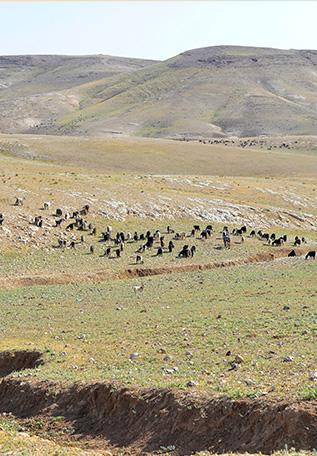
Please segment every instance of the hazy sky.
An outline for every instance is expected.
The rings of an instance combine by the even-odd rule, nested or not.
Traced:
[[[317,34],[316,30],[317,12],[317,2],[311,1],[180,1],[152,1],[56,2],[6,2],[0,3],[1,26],[0,31],[0,54],[94,54],[98,53],[145,58],[164,59],[189,49],[206,46],[229,44],[305,49],[317,49]]]

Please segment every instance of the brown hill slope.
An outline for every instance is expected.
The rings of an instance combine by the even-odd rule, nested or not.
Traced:
[[[37,100],[28,100],[27,106],[33,106],[34,112],[39,111],[38,121],[24,128],[23,132],[100,135],[114,131],[133,135],[165,137],[230,136],[256,136],[261,134],[274,135],[302,135],[315,134],[317,127],[317,51],[303,50],[285,50],[230,46],[219,46],[188,51],[163,62],[147,65],[143,68],[111,78],[96,78],[82,85],[59,91],[48,101],[43,94]],[[10,115],[0,121],[0,128],[5,131]],[[13,120],[10,131],[23,131]],[[69,109],[59,108],[66,103]],[[10,105],[4,110],[10,113]],[[41,111],[38,106],[46,107]]]
[[[75,93],[65,91],[65,89],[73,89],[77,86],[101,78],[105,81],[109,79],[114,79],[120,75],[132,72],[154,62],[145,60],[102,55],[80,56],[36,55],[22,55],[20,56],[0,56],[0,130],[7,132],[26,131],[44,120],[49,119],[53,120],[59,116],[79,108],[80,102]]]

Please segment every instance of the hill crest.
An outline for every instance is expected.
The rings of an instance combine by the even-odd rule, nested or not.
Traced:
[[[3,114],[0,120],[0,130],[4,133],[10,132],[21,133],[100,135],[115,131],[124,134],[154,137],[200,137],[278,135],[314,135],[317,127],[317,50],[290,50],[236,46],[216,46],[189,50],[162,62],[99,55],[91,56],[14,56],[17,61],[7,72],[13,83],[7,87],[1,73],[0,84],[0,108]],[[33,63],[37,68],[37,75],[22,79],[20,68],[27,70]],[[0,58],[0,69],[7,60],[5,56]]]

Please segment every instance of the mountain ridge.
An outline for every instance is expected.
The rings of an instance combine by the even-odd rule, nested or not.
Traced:
[[[99,55],[89,56],[21,56],[42,63],[43,76],[38,76],[32,83],[21,80],[19,84],[21,94],[6,96],[0,88],[0,132],[55,134],[103,135],[115,130],[121,133],[139,136],[177,138],[276,135],[314,135],[317,127],[317,50],[290,50],[236,46],[212,46],[185,51],[164,61],[156,61]],[[45,72],[44,64],[55,59],[66,64]],[[32,93],[32,86],[40,85],[43,77],[50,90],[44,87]],[[68,63],[81,62],[79,69]],[[0,58],[0,69],[3,61],[4,56]]]

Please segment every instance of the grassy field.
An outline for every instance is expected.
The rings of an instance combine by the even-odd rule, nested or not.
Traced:
[[[2,252],[0,259],[0,282],[2,286],[14,284],[14,280],[20,277],[43,277],[49,280],[55,277],[58,282],[64,275],[79,281],[88,280],[101,273],[106,278],[111,278],[122,273],[130,271],[136,271],[141,268],[157,270],[166,268],[166,272],[198,265],[216,265],[232,261],[237,263],[266,261],[271,257],[286,256],[294,247],[293,243],[295,234],[306,237],[307,243],[297,250],[297,255],[302,255],[317,245],[317,234],[304,230],[277,229],[277,235],[287,234],[289,240],[282,248],[269,245],[264,241],[246,236],[242,244],[240,236],[232,236],[231,249],[224,249],[221,233],[222,225],[213,223],[213,234],[206,240],[202,240],[199,232],[193,237],[189,236],[194,220],[181,220],[173,221],[173,226],[180,232],[185,232],[188,236],[183,240],[175,240],[175,234],[167,234],[166,227],[172,221],[138,221],[133,219],[126,222],[114,222],[112,225],[115,232],[123,230],[133,234],[135,230],[145,233],[149,228],[152,232],[160,228],[165,244],[163,256],[157,256],[157,250],[160,246],[160,241],[155,241],[153,248],[142,253],[143,262],[139,264],[135,263],[138,249],[145,242],[132,240],[126,243],[120,258],[117,259],[114,246],[109,257],[103,256],[107,246],[113,246],[112,242],[100,242],[101,225],[97,224],[98,228],[97,235],[93,236],[84,233],[85,239],[84,243],[76,241],[76,249],[70,249],[69,244],[72,234],[68,236],[67,248],[57,248],[57,235],[45,238],[46,246],[41,246],[41,238],[30,245],[22,245],[18,248],[12,248],[10,243]],[[196,252],[193,258],[178,258],[178,254],[185,244],[196,247]],[[172,253],[168,253],[167,246],[170,240],[176,245]],[[89,249],[90,245],[94,245],[94,254],[89,253]],[[79,233],[74,235],[79,239]]]
[[[123,280],[93,285],[85,284],[58,286],[40,286],[1,291],[0,297],[2,318],[1,327],[3,337],[0,345],[2,349],[31,349],[35,347],[45,352],[46,364],[37,370],[28,372],[30,377],[62,381],[116,381],[135,385],[185,388],[189,380],[198,381],[198,388],[214,394],[227,394],[231,397],[265,394],[304,397],[313,386],[310,376],[315,367],[316,312],[317,292],[315,279],[316,263],[296,260],[280,260],[276,263],[238,267],[227,269],[143,278],[144,292],[136,295],[132,287],[141,280]],[[229,370],[236,355],[242,356],[243,361],[237,370]],[[136,351],[140,356],[133,362],[128,357]]]
[[[4,455],[21,456],[19,455],[28,456],[41,456],[45,454],[49,456],[91,456],[95,455],[97,456],[106,455],[111,456],[112,452],[99,451],[95,449],[93,450],[83,450],[82,448],[60,445],[51,440],[46,439],[31,435],[23,431],[19,432],[15,431],[8,432],[0,431],[0,454]],[[7,419],[5,422],[5,427],[10,423]],[[17,425],[18,429],[21,426]]]
[[[0,301],[2,308],[2,349],[38,348],[45,351],[46,365],[28,375],[63,381],[86,380],[120,381],[129,384],[183,387],[192,378],[199,383],[198,387],[214,394],[245,395],[253,394],[302,395],[311,384],[309,374],[314,368],[314,339],[316,335],[316,308],[315,263],[304,262],[302,258],[277,260],[273,263],[251,264],[257,254],[257,262],[269,254],[278,255],[279,250],[257,239],[233,237],[231,250],[223,249],[220,232],[225,223],[234,228],[245,224],[249,227],[289,236],[283,255],[291,249],[295,235],[305,236],[308,242],[303,248],[302,253],[315,248],[317,205],[314,191],[317,184],[312,164],[317,157],[291,154],[292,160],[285,160],[286,153],[253,151],[254,157],[245,168],[241,156],[250,157],[251,152],[224,147],[174,143],[166,141],[101,139],[21,137],[4,137],[9,152],[0,154],[1,171],[1,209],[6,219],[0,231],[2,246],[0,261]],[[175,242],[175,251],[160,258],[155,256],[156,248],[144,253],[144,264],[138,268],[161,269],[162,275],[113,281],[116,275],[136,268],[135,253],[141,242],[127,243],[121,259],[102,258],[105,245],[98,242],[100,234],[110,222],[114,231],[137,232],[159,229],[164,233],[168,224],[177,231],[189,233],[195,222],[203,227],[210,223],[215,227],[212,237],[205,241],[195,237]],[[65,225],[56,229],[53,214],[57,206],[65,210],[80,209],[86,202],[92,206],[87,218],[97,229],[97,237],[85,234],[85,241],[73,250],[56,248],[58,236],[65,235],[69,243],[72,235],[79,239],[81,232],[65,233]],[[200,177],[196,165],[188,172],[193,152],[199,166],[205,166],[199,155],[212,162],[219,153],[223,174],[232,169],[231,177],[217,176],[218,168]],[[205,271],[186,270],[186,266],[212,264],[233,261],[237,266]],[[178,259],[177,254],[184,244],[196,245],[197,253],[193,259]],[[303,171],[303,177],[275,177],[283,168],[280,158],[289,165],[288,174]],[[238,353],[245,359],[240,367],[230,372],[230,362]],[[44,227],[36,230],[30,222],[35,215],[43,215]],[[266,176],[267,155],[272,156],[276,169]],[[13,207],[15,195],[25,199],[23,207]],[[144,283],[144,293],[135,295],[133,285]],[[40,210],[44,201],[53,201],[49,211]],[[134,363],[128,358],[133,351],[141,354]],[[164,173],[164,161],[169,156],[169,174]],[[140,163],[143,172],[137,173],[133,163]],[[20,278],[28,278],[27,287],[21,286]],[[294,356],[294,361],[282,362],[286,356]],[[95,254],[89,254],[90,244],[95,245]],[[176,165],[181,167],[178,174],[173,175]],[[174,236],[165,234],[166,244]],[[35,281],[42,276],[42,287]],[[250,265],[238,265],[250,259]],[[159,174],[154,175],[153,162]],[[119,167],[125,167],[126,172],[119,172]],[[270,383],[274,369],[274,384]],[[166,354],[172,358],[164,362]],[[158,161],[157,154],[165,158]]]
[[[1,249],[0,258],[0,350],[40,350],[43,354],[44,364],[36,368],[12,372],[9,376],[33,381],[44,380],[63,384],[105,382],[132,387],[167,388],[218,397],[316,400],[317,396],[315,376],[316,367],[317,306],[316,261],[304,261],[303,255],[309,250],[316,250],[317,240],[316,155],[254,150],[156,140],[100,138],[96,139],[1,135],[0,174],[0,210],[4,215],[4,223],[0,230]],[[204,242],[197,236],[174,242],[175,250],[160,257],[155,256],[158,245],[143,254],[144,264],[135,265],[135,253],[141,242],[127,242],[120,259],[102,257],[106,245],[99,242],[100,234],[110,224],[117,231],[138,233],[160,229],[167,243],[174,235],[165,233],[167,225],[188,235],[194,224],[214,226],[214,233]],[[19,454],[91,454],[88,449],[59,447],[59,438],[36,429],[35,417],[28,426],[12,417],[0,417],[0,454],[15,450]],[[73,211],[88,203],[91,207],[86,219],[98,229],[96,237],[84,232],[85,242],[79,243],[80,231],[66,232],[67,221],[59,228],[55,227],[54,210]],[[239,227],[246,224],[248,228],[289,236],[284,247],[273,247],[258,238],[232,236],[231,250],[223,249],[221,234],[222,226]],[[292,248],[295,235],[307,238],[297,258],[286,258]],[[196,245],[197,252],[193,259],[180,259],[176,256],[184,244]],[[76,248],[57,249],[59,236],[76,240]],[[26,430],[46,438],[55,438],[56,443],[21,435]],[[38,229],[31,223],[35,215],[43,215],[43,227]],[[24,198],[23,207],[13,205],[16,196]],[[48,211],[42,210],[44,200],[53,203]],[[144,292],[134,292],[134,286],[144,285]],[[95,254],[88,253],[92,243],[95,247]],[[110,454],[102,446],[100,454]]]
[[[12,135],[0,134],[0,141],[1,149],[22,156],[51,160],[57,163],[74,167],[83,167],[87,170],[95,170],[114,173],[128,173],[170,175],[233,176],[283,177],[298,176],[315,177],[317,170],[317,159],[316,154],[312,154],[302,149],[298,152],[294,151],[247,149],[217,145],[202,144],[195,142],[183,142],[168,140],[149,139],[110,135],[102,137],[78,137],[26,135]]]
[[[281,152],[245,151],[237,148],[174,143],[169,141],[99,139],[89,142],[84,138],[67,138],[17,137],[13,136],[1,143],[4,151],[0,155],[0,206],[6,220],[0,231],[2,249],[25,251],[24,243],[38,250],[42,245],[50,250],[67,224],[60,230],[54,228],[55,220],[53,213],[58,207],[70,212],[88,203],[91,207],[88,219],[101,231],[111,222],[115,229],[138,230],[146,227],[165,228],[167,224],[175,224],[174,229],[184,229],[187,233],[196,219],[203,224],[211,223],[220,227],[227,223],[238,227],[246,224],[250,227],[281,232],[305,232],[311,239],[316,228],[317,202],[315,194],[317,157]],[[44,218],[44,230],[38,230],[29,224],[36,214]],[[24,207],[13,207],[16,196],[24,198]],[[53,202],[50,211],[42,211],[44,200]],[[196,159],[191,167],[193,154]],[[91,149],[87,155],[87,143]],[[204,175],[198,175],[204,168]]]

